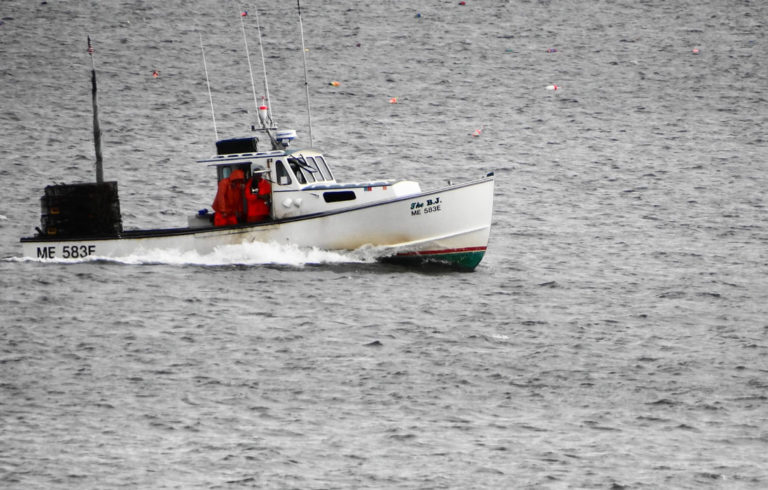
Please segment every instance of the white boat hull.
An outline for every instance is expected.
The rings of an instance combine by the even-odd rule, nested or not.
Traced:
[[[490,177],[405,197],[329,212],[288,219],[218,228],[181,228],[162,230],[143,230],[125,231],[117,237],[83,238],[38,237],[22,239],[23,255],[29,259],[80,259],[90,257],[119,258],[154,250],[195,251],[202,255],[211,253],[219,246],[256,242],[285,244],[329,250],[354,250],[364,247],[377,247],[382,258],[422,261],[431,260],[451,263],[467,269],[474,269],[483,257],[489,240],[492,215],[494,180]]]

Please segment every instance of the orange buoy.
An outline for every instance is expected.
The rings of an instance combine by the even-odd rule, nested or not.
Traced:
[[[159,72],[156,70],[154,70],[152,74],[152,75],[154,78],[158,78],[159,76]]]
[[[340,82],[336,81],[332,81],[331,80],[330,85],[334,87],[338,87],[340,86]]]
[[[396,104],[398,103],[398,99],[397,97],[393,97],[389,99],[389,103],[392,104]]]

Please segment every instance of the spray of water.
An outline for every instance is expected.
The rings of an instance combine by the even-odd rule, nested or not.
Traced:
[[[46,259],[10,258],[9,261],[38,261],[56,263],[77,263],[97,261],[101,262],[105,261],[131,265],[154,264],[211,266],[244,265],[281,265],[299,267],[311,265],[355,263],[370,263],[385,254],[381,249],[374,247],[364,247],[354,251],[342,252],[321,250],[316,248],[301,248],[296,245],[254,242],[216,247],[210,254],[203,254],[193,251],[182,252],[177,250],[154,250],[139,251],[129,256],[110,258],[96,256],[80,259]]]

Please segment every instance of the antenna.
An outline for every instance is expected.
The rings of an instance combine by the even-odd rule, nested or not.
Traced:
[[[245,24],[244,19],[247,15],[247,11],[243,10],[240,15],[242,31],[245,49],[249,70],[251,81],[254,103],[258,114],[259,108],[258,100],[256,95],[254,77],[253,72],[248,46],[245,28]]]
[[[256,10],[256,20],[259,43],[261,57],[264,77],[264,86],[268,111],[268,119],[272,125],[273,124],[272,111],[272,106],[269,93],[267,78],[267,74],[261,32],[259,19],[258,14],[258,10]]]
[[[208,91],[209,98],[211,107],[211,111],[213,123],[214,132],[215,136],[215,140],[218,141],[218,136],[215,117],[214,107],[210,83],[208,73],[205,55],[205,51],[203,43],[202,34],[198,31],[200,39],[200,43],[205,74]]]
[[[283,147],[275,138],[270,131],[270,129],[276,129],[272,117],[267,77],[261,32],[258,16],[258,10],[256,10],[256,19],[264,79],[264,87],[266,94],[266,101],[264,96],[261,97],[262,101],[259,105],[256,95],[253,72],[248,47],[244,19],[249,13],[245,10],[241,10],[241,24],[251,79],[253,94],[259,120],[261,127],[270,139],[274,150],[282,149]]]
[[[96,179],[99,184],[103,183],[103,161],[101,147],[101,134],[98,116],[97,87],[95,64],[93,53],[95,52],[89,35],[87,36],[88,48],[88,53],[91,59],[92,69],[91,77],[92,87],[93,122],[94,141],[96,160]]]
[[[306,51],[304,39],[303,26],[301,14],[300,0],[297,0],[298,13],[301,37],[302,51],[304,63],[305,87],[307,103],[308,128],[309,132],[309,137],[310,147],[314,146],[312,143],[311,114],[308,81]]]

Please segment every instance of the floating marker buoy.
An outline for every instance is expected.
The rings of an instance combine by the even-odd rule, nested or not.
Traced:
[[[462,2],[461,0],[458,4],[462,6],[466,5],[466,2],[462,0]]]
[[[242,17],[246,17],[248,15],[247,11],[242,11],[241,14]]]
[[[340,86],[340,82],[336,81],[332,81],[328,84],[334,87],[338,87]]]
[[[559,89],[558,85],[554,84],[553,84],[546,87],[546,90],[556,91]]]
[[[697,55],[701,52],[699,50],[698,48],[694,48],[692,51],[692,54]]]
[[[398,99],[397,97],[393,97],[389,99],[389,103],[392,104],[396,104],[398,103]]]
[[[482,128],[476,129],[471,133],[472,138],[473,137],[478,137],[481,135],[484,128],[484,126],[480,127]]]
[[[156,70],[154,70],[152,74],[152,75],[154,78],[158,78],[159,76],[159,72]]]
[[[556,53],[558,50],[555,48],[549,48],[545,51],[548,53]]]
[[[415,17],[417,18],[421,18],[422,14],[420,13],[416,13]]]

